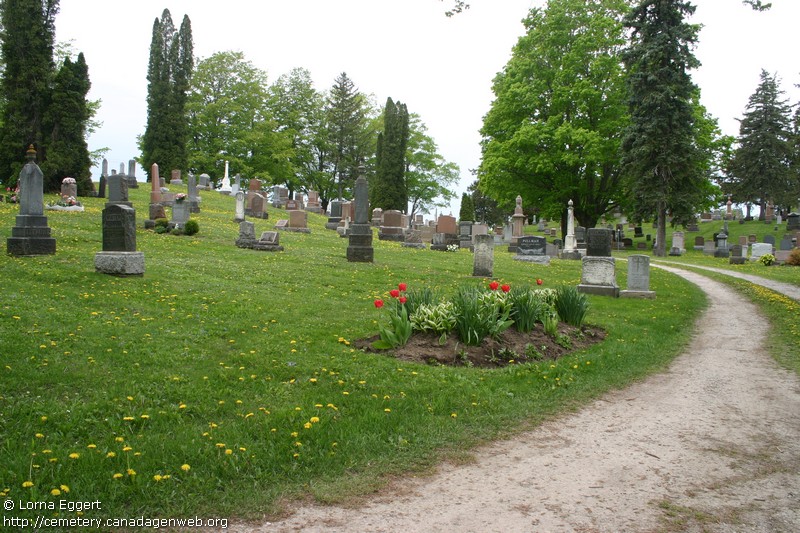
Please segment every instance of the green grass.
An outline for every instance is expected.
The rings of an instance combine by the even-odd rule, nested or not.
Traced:
[[[310,234],[281,233],[285,253],[267,253],[235,248],[238,226],[232,222],[234,199],[210,192],[203,193],[200,232],[192,237],[154,234],[141,228],[147,214],[148,192],[146,185],[130,193],[138,212],[137,248],[145,253],[146,275],[140,278],[116,278],[94,272],[93,255],[101,249],[101,199],[84,199],[85,213],[46,212],[57,243],[56,256],[18,258],[2,255],[3,289],[0,314],[0,494],[15,501],[101,500],[103,510],[86,512],[85,517],[156,516],[256,517],[280,511],[281,503],[308,494],[323,501],[338,501],[376,490],[389,476],[425,470],[445,458],[460,457],[472,446],[525,429],[662,369],[684,348],[706,299],[692,284],[658,269],[651,270],[651,288],[659,294],[656,300],[624,300],[591,296],[586,321],[609,330],[605,342],[554,363],[519,365],[494,370],[423,366],[353,350],[352,341],[375,334],[381,314],[372,303],[403,281],[412,289],[431,288],[449,295],[465,284],[485,285],[485,280],[471,278],[472,254],[409,249],[376,239],[374,264],[347,263],[347,240],[324,228],[325,217],[309,214]],[[553,260],[549,267],[517,262],[499,248],[495,252],[494,276],[513,287],[543,278],[545,288],[579,283],[581,262]],[[0,237],[10,236],[17,207],[0,202]],[[271,208],[269,221],[255,220],[257,233],[269,229],[286,213]],[[625,265],[620,262],[617,281],[625,287]],[[51,496],[62,485],[69,487],[69,495]]]

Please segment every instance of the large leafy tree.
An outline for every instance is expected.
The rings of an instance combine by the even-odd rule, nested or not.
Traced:
[[[200,61],[192,77],[192,84],[187,103],[187,111],[190,137],[189,148],[189,168],[195,172],[204,172],[219,180],[224,172],[224,160],[229,161],[232,172],[247,177],[257,177],[280,183],[293,179],[290,161],[293,154],[290,135],[279,131],[268,107],[267,74],[246,60],[242,52],[225,51],[216,53]]]
[[[668,212],[673,215],[673,222],[690,219],[706,197],[708,180],[703,174],[703,159],[707,156],[696,141],[697,132],[696,111],[693,99],[698,90],[692,81],[689,71],[700,64],[691,51],[697,39],[698,27],[684,20],[696,10],[687,0],[643,0],[626,16],[625,23],[631,31],[631,42],[624,55],[627,69],[630,95],[629,106],[631,119],[623,144],[623,160],[630,183],[636,218],[656,216],[658,229],[654,255],[666,255],[666,225]]]
[[[624,29],[621,21],[627,7],[626,0],[614,0],[588,3],[582,0],[551,0],[545,9],[533,8],[524,22],[527,32],[514,47],[511,59],[494,81],[493,88],[496,98],[486,116],[481,130],[483,158],[478,172],[481,190],[502,205],[512,205],[517,195],[521,195],[526,206],[534,206],[543,214],[560,218],[565,231],[567,202],[573,199],[576,217],[582,225],[594,226],[601,216],[619,202],[622,195],[622,177],[619,164],[619,146],[627,120],[625,79],[619,55],[625,42]]]
[[[269,89],[269,107],[278,125],[278,130],[290,139],[292,151],[290,158],[291,175],[285,183],[290,190],[300,188],[319,191],[322,205],[325,209],[330,199],[335,193],[335,185],[328,171],[330,150],[324,111],[324,95],[315,89],[309,70],[298,68],[279,77]]]
[[[730,190],[735,201],[742,203],[755,203],[761,206],[760,220],[764,220],[766,203],[770,202],[787,207],[793,203],[796,188],[790,167],[793,159],[791,121],[791,109],[779,87],[779,80],[762,69],[759,85],[749,99],[746,109],[740,122],[740,128],[737,143],[729,169],[730,181]]]
[[[191,26],[188,16],[184,16],[180,31],[176,31],[169,10],[165,8],[160,19],[156,18],[153,25],[148,68],[147,122],[145,132],[141,139],[142,165],[148,168],[154,163],[158,164],[161,171],[167,173],[173,169],[184,169],[187,165],[187,150],[186,145],[188,138],[186,111],[186,102],[194,60]]]
[[[328,93],[325,107],[328,136],[330,145],[329,172],[332,179],[336,184],[338,197],[343,198],[346,192],[350,191],[360,171],[360,167],[364,166],[375,152],[374,127],[371,119],[374,113],[367,96],[359,91],[352,80],[343,72],[337,77]]]
[[[41,164],[46,181],[45,189],[57,190],[62,179],[68,176],[76,179],[79,195],[87,195],[93,188],[90,176],[91,160],[86,139],[88,122],[90,113],[86,97],[90,88],[88,69],[84,56],[81,52],[74,63],[67,57],[54,77],[51,95],[51,102],[45,115],[44,126],[49,133],[47,159]]]
[[[50,102],[52,82],[55,70],[53,58],[55,25],[55,18],[59,9],[59,0],[4,0],[0,5],[0,20],[2,24],[2,59],[5,66],[1,87],[5,102],[0,133],[0,179],[10,185],[15,184],[20,170],[25,161],[25,152],[31,143],[37,148],[39,162],[47,159],[47,133],[44,126],[45,118]]]
[[[397,210],[407,213],[408,207],[408,191],[405,179],[406,157],[406,151],[409,135],[409,116],[406,105],[399,102],[395,103],[391,98],[387,98],[383,116],[384,130],[379,133],[377,143],[375,176],[370,191],[370,203],[372,207],[380,208],[386,210]]]
[[[438,151],[438,147],[434,139],[428,134],[426,126],[418,115],[413,113],[409,115],[409,137],[406,153],[406,159],[405,180],[410,208],[409,214],[412,219],[417,213],[429,212],[435,207],[447,207],[457,194],[453,191],[459,180],[460,168],[454,163],[446,161]]]

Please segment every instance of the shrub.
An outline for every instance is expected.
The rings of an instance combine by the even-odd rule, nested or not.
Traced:
[[[562,321],[573,326],[579,327],[582,325],[589,306],[588,299],[585,294],[578,292],[577,288],[573,286],[561,286],[556,291],[555,309]]]
[[[764,254],[759,258],[759,262],[766,266],[771,266],[775,261],[775,256],[772,254]]]
[[[800,266],[800,248],[794,248],[790,253],[788,258],[785,263],[786,265],[795,266]]]
[[[188,236],[194,235],[198,233],[200,228],[199,229],[199,224],[195,219],[190,219],[185,223],[184,228],[184,234]]]
[[[168,219],[164,218],[159,218],[154,220],[154,232],[161,234],[165,233],[169,231],[169,223]]]
[[[456,321],[455,308],[453,302],[443,302],[436,304],[430,303],[424,303],[418,306],[410,316],[412,327],[415,331],[430,332],[444,334],[448,333],[454,329]]]

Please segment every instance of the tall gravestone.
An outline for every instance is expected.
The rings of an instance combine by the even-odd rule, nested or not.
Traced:
[[[246,210],[245,209],[245,193],[242,191],[238,191],[235,196],[235,213],[234,222],[240,223],[245,221]]]
[[[355,204],[354,223],[350,226],[349,237],[349,244],[347,250],[347,260],[350,262],[373,262],[374,254],[374,249],[372,245],[373,234],[369,221],[368,185],[365,177],[361,174],[356,181],[354,191],[354,200]]]
[[[165,208],[162,202],[162,195],[160,185],[159,168],[157,164],[153,163],[151,167],[151,185],[150,200],[148,218],[144,223],[144,227],[148,229],[155,228],[155,220],[167,218]]]
[[[611,255],[612,229],[590,228],[587,232],[587,249],[586,256],[582,258],[582,265],[581,282],[578,286],[578,291],[584,293],[617,297],[619,293],[619,288],[616,281],[615,268],[615,260]]]
[[[145,268],[143,252],[136,251],[136,220],[135,211],[127,197],[127,177],[120,174],[113,174],[109,178],[109,199],[102,213],[102,251],[96,253],[94,260],[95,271],[118,276],[143,276]]]
[[[36,163],[36,151],[32,144],[27,151],[27,162],[21,171],[19,177],[19,213],[16,217],[16,222],[7,241],[7,253],[14,256],[48,255],[56,253],[56,241],[51,235],[51,230],[47,223],[47,218],[44,214],[43,173]]]
[[[199,213],[200,211],[199,202],[200,204],[200,198],[198,194],[197,180],[193,173],[189,172],[187,179],[187,200],[189,204],[189,208],[191,213]]]
[[[570,199],[568,203],[567,232],[564,242],[564,247],[560,257],[563,259],[580,260],[581,254],[577,246],[577,239],[575,235],[574,212],[573,201]]]
[[[104,158],[102,162],[101,173],[98,191],[98,197],[102,198],[106,198],[107,179],[108,173],[108,161]]]
[[[517,251],[517,240],[523,235],[525,218],[522,206],[522,198],[519,194],[516,199],[516,204],[514,213],[512,216],[512,236],[511,243],[509,246],[508,251],[513,253]]]
[[[493,236],[486,234],[476,235],[474,239],[474,247],[473,276],[493,278],[493,271],[494,257],[493,253],[494,247],[494,240]]]
[[[134,159],[130,159],[128,163],[128,171],[127,175],[128,187],[129,189],[134,188],[139,188],[138,182],[136,178],[136,163]]]

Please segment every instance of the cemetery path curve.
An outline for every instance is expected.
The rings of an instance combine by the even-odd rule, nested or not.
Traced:
[[[800,381],[796,375],[779,367],[762,348],[769,326],[756,307],[723,284],[696,273],[658,265],[693,282],[709,295],[709,307],[699,321],[689,348],[665,372],[605,396],[575,413],[570,413],[507,441],[492,443],[475,451],[476,462],[468,465],[441,465],[432,476],[403,479],[355,508],[303,505],[285,520],[257,524],[233,523],[229,529],[240,532],[618,532],[786,532],[800,530]]]
[[[754,275],[739,272],[727,269],[695,265],[690,265],[694,268],[711,271],[748,281],[754,284],[760,285],[787,296],[795,300],[800,301],[800,286],[790,284],[776,281]],[[652,265],[660,267],[663,265],[668,265],[680,268],[681,263],[664,261],[659,260],[658,262],[653,262]]]

